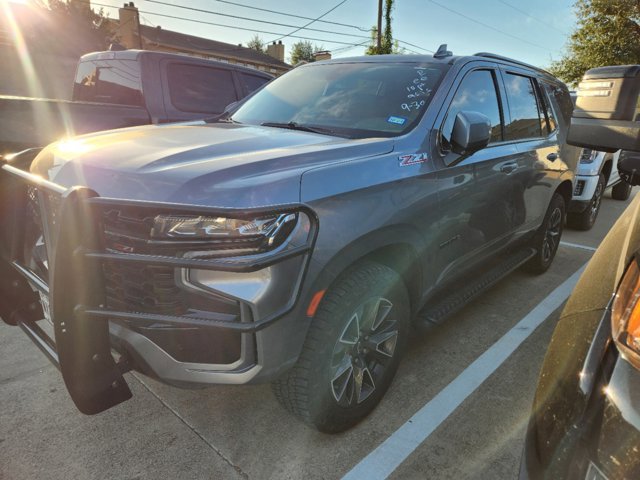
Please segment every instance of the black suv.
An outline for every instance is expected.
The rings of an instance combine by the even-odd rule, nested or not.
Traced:
[[[84,136],[49,145],[31,163],[28,155],[17,155],[2,167],[0,198],[4,259],[0,313],[6,322],[20,325],[59,367],[75,404],[85,413],[98,413],[132,396],[121,373],[132,368],[174,385],[270,382],[284,407],[324,432],[337,432],[356,424],[376,406],[391,383],[412,326],[435,326],[475,295],[521,265],[534,272],[543,273],[553,261],[562,233],[566,205],[570,200],[578,150],[563,143],[572,105],[566,86],[542,70],[492,54],[456,57],[442,47],[435,56],[374,56],[313,63],[293,69],[218,118],[199,123],[139,127]],[[55,334],[46,334],[47,322],[36,323],[45,316]]]

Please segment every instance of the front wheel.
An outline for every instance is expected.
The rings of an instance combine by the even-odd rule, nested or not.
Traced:
[[[622,201],[626,201],[630,196],[632,189],[632,185],[631,185],[623,180],[617,184],[612,187],[612,198],[616,200]]]
[[[348,429],[366,417],[377,405],[390,385],[396,371],[407,340],[410,317],[408,294],[401,277],[392,268],[372,262],[364,262],[350,270],[327,291],[310,327],[299,361],[286,375],[273,384],[274,394],[285,408],[322,432],[335,433]]]
[[[567,216],[567,225],[574,229],[586,231],[591,229],[595,223],[598,215],[606,185],[604,174],[600,174],[598,180],[593,196],[587,208],[583,212],[577,213],[569,213]]]
[[[564,199],[557,191],[553,196],[545,216],[543,223],[533,239],[532,245],[536,250],[536,254],[524,265],[524,269],[532,273],[539,274],[543,273],[548,270],[553,260],[558,249],[563,230],[565,215],[565,203]]]

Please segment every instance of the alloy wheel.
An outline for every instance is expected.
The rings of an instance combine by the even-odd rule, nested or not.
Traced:
[[[542,250],[542,258],[545,263],[551,260],[560,241],[562,225],[562,212],[560,208],[556,207],[552,212],[547,223]]]
[[[375,391],[377,382],[382,378],[395,353],[399,333],[397,321],[394,317],[393,303],[384,298],[378,297],[366,301],[358,307],[349,319],[334,347],[332,355],[330,385],[334,398],[339,405],[346,407],[354,406],[363,402]]]
[[[598,183],[591,203],[590,216],[590,221],[591,223],[595,222],[600,206],[602,198],[604,188],[602,183]]]

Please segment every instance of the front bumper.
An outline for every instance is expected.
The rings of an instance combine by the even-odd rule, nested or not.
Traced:
[[[599,175],[576,175],[574,183],[574,192],[569,207],[569,212],[583,212],[589,205],[595,192],[599,178]]]
[[[70,395],[79,409],[86,414],[98,413],[130,398],[131,393],[122,375],[124,371],[134,368],[169,383],[180,385],[223,383],[237,384],[270,379],[295,360],[298,351],[288,347],[305,333],[305,322],[292,320],[317,232],[317,217],[305,205],[288,205],[266,209],[242,210],[101,198],[91,189],[81,187],[65,188],[5,164],[0,174],[12,200],[9,218],[3,218],[11,247],[6,259],[28,282],[30,287],[49,298],[53,336],[48,336],[36,321],[18,317],[17,322],[60,370]],[[268,252],[238,257],[197,258],[181,253],[172,254],[144,251],[140,253],[128,245],[115,245],[105,232],[105,219],[113,213],[132,209],[152,214],[207,215],[249,218],[259,215],[296,211],[305,218],[304,233]],[[32,266],[25,245],[25,220],[29,215],[29,196],[34,191],[48,259],[46,275]],[[117,363],[112,354],[112,347],[122,356]],[[118,221],[131,219],[124,214]]]

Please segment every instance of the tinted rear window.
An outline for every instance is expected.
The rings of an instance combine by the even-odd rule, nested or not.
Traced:
[[[140,75],[140,68],[138,62],[131,60],[122,60],[111,59],[107,60],[84,61],[80,63],[77,69],[73,92],[73,100],[140,106],[144,105]]]
[[[529,77],[513,74],[507,74],[505,77],[505,85],[509,102],[509,108],[511,115],[511,121],[506,127],[506,132],[505,139],[510,140],[515,140],[542,137],[541,120],[541,115],[538,109],[538,105],[533,80]]]
[[[215,68],[182,64],[169,64],[168,71],[169,92],[172,104],[179,110],[186,112],[211,113],[222,113],[226,106],[238,100],[231,71]]]
[[[263,77],[244,73],[239,73],[240,78],[241,82],[246,90],[247,94],[252,92],[256,90],[261,87],[271,79]]]

